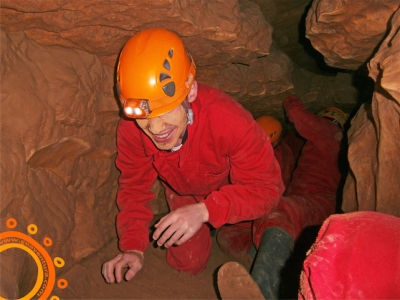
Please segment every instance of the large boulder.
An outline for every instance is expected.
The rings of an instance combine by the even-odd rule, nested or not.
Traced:
[[[389,19],[398,8],[400,4],[398,0],[384,0],[386,1],[375,0],[366,2],[362,0],[314,0],[308,12],[306,22],[306,36],[311,42],[314,48],[323,54],[326,64],[333,67],[349,70],[355,70],[366,64],[374,54],[377,48],[387,34],[389,29]]]

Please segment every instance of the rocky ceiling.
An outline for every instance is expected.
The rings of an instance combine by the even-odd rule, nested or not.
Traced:
[[[34,223],[54,237],[53,251],[67,260],[66,270],[102,247],[114,237],[115,200],[118,172],[114,165],[115,150],[115,130],[119,115],[118,107],[113,88],[115,63],[120,49],[130,36],[145,28],[160,27],[171,29],[180,35],[193,56],[198,67],[198,81],[220,88],[233,96],[256,117],[270,113],[285,122],[281,103],[288,95],[297,94],[311,111],[316,112],[327,106],[337,106],[354,116],[347,131],[349,171],[343,191],[343,207],[344,211],[375,210],[400,216],[398,195],[399,161],[400,41],[399,30],[400,22],[399,1],[325,0],[304,1],[280,0],[202,0],[198,1],[180,0],[109,0],[30,0],[24,1],[2,0],[0,5],[1,25],[1,232],[5,230],[4,223],[12,216],[23,226]],[[14,293],[12,282],[21,280],[23,264],[14,252],[10,258],[1,260],[2,270],[8,270],[9,276],[2,280],[0,295]],[[157,196],[152,205],[154,213],[164,212],[166,208],[158,182],[153,186]]]
[[[360,6],[350,1],[351,10],[338,11],[334,3],[324,6],[317,12],[314,6],[309,11],[310,1],[251,1],[247,0],[201,1],[103,1],[97,0],[75,1],[5,1],[1,3],[1,25],[8,33],[23,32],[26,38],[45,46],[60,46],[73,50],[79,50],[98,57],[104,65],[113,68],[122,45],[136,32],[149,27],[164,27],[175,31],[181,36],[198,65],[198,80],[218,87],[231,94],[257,117],[262,114],[271,113],[282,119],[283,113],[280,103],[287,95],[296,93],[307,102],[314,102],[315,111],[327,105],[338,103],[347,111],[353,107],[357,91],[351,89],[351,76],[343,72],[333,80],[327,80],[314,74],[327,69],[326,65],[319,68],[321,55],[311,47],[305,36],[305,15],[309,13],[307,37],[318,46],[317,50],[324,54],[330,66],[353,70],[365,64],[387,31],[385,23],[395,9],[395,3],[381,8],[378,3],[370,8],[370,13],[379,10],[380,19],[369,26],[360,26],[364,31],[345,31],[351,23],[361,24],[370,19],[371,13],[364,16],[362,11],[353,17],[353,8]],[[331,16],[332,22],[314,22],[318,13],[324,17]],[[334,52],[331,40],[345,39]],[[348,95],[344,96],[335,88],[339,83]],[[339,20],[350,16],[348,24],[342,24]],[[324,86],[320,92],[314,85]],[[337,74],[337,70],[331,69],[332,75]],[[360,38],[361,33],[369,38]]]

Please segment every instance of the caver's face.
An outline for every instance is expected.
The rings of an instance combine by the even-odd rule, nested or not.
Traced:
[[[173,110],[167,113],[160,116],[154,118],[144,119],[135,119],[138,125],[152,140],[158,149],[163,150],[169,150],[174,147],[182,144],[182,139],[185,133],[187,126],[187,113],[183,105],[181,104]]]

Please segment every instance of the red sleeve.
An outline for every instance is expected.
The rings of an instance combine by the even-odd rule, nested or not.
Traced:
[[[311,141],[315,144],[321,144],[322,147],[329,149],[332,146],[324,141],[327,139],[332,139],[332,137],[340,137],[340,130],[338,126],[333,126],[332,123],[334,122],[321,121],[321,117],[308,111],[305,107],[301,100],[295,96],[289,96],[284,100],[283,104],[286,114],[290,121],[294,123],[296,130],[300,135],[308,141]]]
[[[228,155],[230,164],[230,184],[222,187],[217,191],[211,192],[204,201],[209,213],[209,222],[215,227],[219,227],[227,223],[235,223],[246,220],[254,220],[269,212],[276,205],[282,194],[284,189],[279,165],[276,159],[269,139],[261,128],[254,120],[250,114],[242,108],[231,107],[232,113],[227,110],[217,114],[216,117],[222,128],[221,134],[225,136],[230,136]]]
[[[153,217],[149,202],[154,198],[154,194],[150,190],[157,176],[152,164],[153,159],[152,156],[147,156],[144,150],[140,132],[134,121],[121,120],[117,129],[117,153],[116,164],[121,173],[119,180],[119,188],[117,196],[117,204],[120,211],[117,217],[117,230],[119,238],[119,244],[121,251],[134,250],[144,251],[147,247],[149,243],[149,235],[148,230],[149,224]]]

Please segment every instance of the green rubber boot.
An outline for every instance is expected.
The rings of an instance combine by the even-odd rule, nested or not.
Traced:
[[[278,227],[270,227],[263,233],[257,254],[256,255],[251,273],[251,276],[258,285],[262,293],[266,299],[279,299],[279,289],[281,281],[281,272],[292,253],[294,248],[294,240],[286,231]]]

